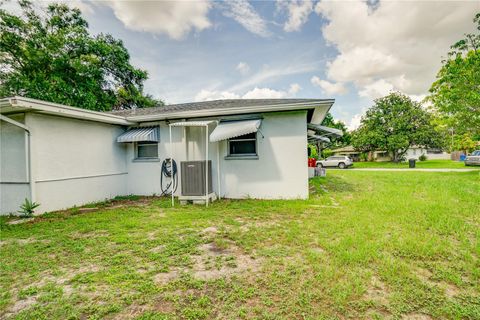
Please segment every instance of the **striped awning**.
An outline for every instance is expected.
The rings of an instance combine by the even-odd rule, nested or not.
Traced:
[[[316,141],[320,141],[324,142],[329,143],[331,142],[329,138],[324,136],[315,135],[312,135],[308,136],[308,141],[311,142]]]
[[[310,130],[316,131],[314,132],[324,135],[332,135],[340,137],[344,135],[343,134],[342,130],[337,129],[315,124],[309,123],[308,122],[307,127]]]
[[[262,120],[258,119],[253,120],[244,120],[238,121],[220,122],[210,135],[210,141],[215,142],[232,138],[252,133],[257,132],[261,124]]]
[[[121,143],[138,142],[159,142],[159,134],[158,127],[143,127],[141,128],[134,128],[127,131],[118,137],[117,138],[117,142]]]
[[[216,122],[214,121],[184,121],[180,122],[170,123],[170,126],[175,127],[182,127],[199,126],[207,126],[210,124]]]

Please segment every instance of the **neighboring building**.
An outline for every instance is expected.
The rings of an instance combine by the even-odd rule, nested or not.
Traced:
[[[0,99],[0,152],[1,156],[0,185],[0,213],[4,214],[17,211],[21,203],[27,198],[40,204],[37,212],[47,212],[130,194],[144,195],[161,194],[165,191],[165,178],[162,185],[162,161],[173,156],[179,167],[182,160],[212,160],[211,176],[214,194],[229,198],[308,199],[307,137],[316,134],[320,138],[322,133],[307,128],[307,124],[320,124],[335,100],[301,99],[278,99],[222,100],[172,105],[154,108],[130,110],[109,113],[97,112],[21,97]],[[182,178],[178,178],[176,196],[180,194]]]
[[[349,145],[349,146],[344,147],[332,150],[334,156],[347,156],[355,162],[361,161],[360,160],[360,156],[361,152],[357,150],[354,149],[354,147]],[[371,159],[371,161],[390,161],[390,157],[386,151],[376,151],[369,153],[369,159]]]
[[[416,159],[418,160],[421,155],[426,155],[428,159],[450,159],[450,154],[444,152],[440,149],[429,149],[419,146],[413,146],[408,149],[404,156],[405,159]],[[354,161],[360,161],[360,156],[361,152],[354,149],[352,145],[332,150],[334,156],[348,156]],[[388,152],[384,151],[374,151],[369,154],[369,159],[380,162],[387,161],[391,161],[391,157]]]

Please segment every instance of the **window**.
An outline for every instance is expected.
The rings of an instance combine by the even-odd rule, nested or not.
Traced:
[[[233,157],[238,156],[257,156],[257,150],[256,133],[251,133],[245,135],[239,136],[228,140],[228,155]]]
[[[158,143],[156,142],[138,142],[136,145],[136,159],[157,159],[158,157]]]

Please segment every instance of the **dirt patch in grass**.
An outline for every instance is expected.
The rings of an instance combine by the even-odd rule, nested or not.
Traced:
[[[74,239],[85,239],[89,238],[106,237],[110,235],[110,233],[106,230],[94,230],[96,231],[82,232],[74,232],[70,234],[70,238],[71,237]]]
[[[179,270],[175,269],[168,272],[164,272],[156,274],[154,277],[154,282],[157,284],[164,285],[168,283],[173,280],[177,279],[180,273]]]
[[[259,260],[251,257],[243,253],[241,249],[233,245],[231,245],[226,249],[218,247],[215,243],[208,243],[199,247],[200,255],[193,257],[194,263],[192,270],[195,278],[203,280],[209,280],[232,276],[246,271],[257,272],[259,268]]]
[[[407,320],[429,320],[433,319],[432,317],[426,314],[420,313],[410,313],[403,316],[402,319]]]
[[[30,217],[32,218],[22,218],[11,220],[6,223],[9,225],[16,225],[25,223],[30,222],[34,220],[34,217]]]
[[[413,270],[415,270],[415,274],[422,282],[427,284],[430,286],[437,287],[441,288],[444,292],[446,297],[451,298],[449,299],[453,298],[461,293],[461,289],[454,285],[453,284],[442,281],[436,281],[432,279],[433,275],[428,269],[418,267]]]
[[[246,254],[238,247],[233,244],[229,243],[227,247],[220,246],[213,242],[203,244],[198,247],[198,254],[190,256],[193,262],[189,267],[177,267],[167,272],[160,273],[154,276],[155,283],[164,285],[178,278],[183,273],[191,273],[194,278],[201,280],[212,280],[241,274],[245,272],[258,272],[260,267],[261,259],[255,259],[251,256]]]
[[[112,317],[111,319],[118,320],[131,319],[135,319],[145,314],[151,313],[152,314],[157,313],[166,314],[173,313],[175,310],[174,304],[171,302],[159,297],[148,303],[143,305],[133,304],[129,306],[124,309],[119,313]]]
[[[37,302],[37,296],[30,296],[23,299],[17,300],[10,308],[5,314],[5,318],[7,318],[12,315],[16,314],[28,308],[33,305]]]
[[[218,228],[214,226],[210,226],[212,227],[208,227],[202,230],[202,234],[205,235],[213,235],[217,233],[218,232]]]
[[[64,295],[70,295],[73,293],[74,289],[70,283],[74,277],[83,273],[92,272],[97,272],[101,269],[97,266],[92,264],[86,264],[77,269],[72,269],[64,270],[61,275],[53,275],[49,272],[42,274],[41,279],[37,281],[33,281],[23,289],[25,290],[44,287],[49,284],[53,284],[57,286],[61,287]],[[7,309],[6,308],[5,317],[7,317],[16,314],[30,307],[36,303],[40,293],[36,293],[24,298],[19,298],[19,288],[15,288],[12,293],[14,304]]]
[[[371,277],[371,280],[366,292],[365,297],[365,298],[374,302],[379,305],[386,306],[389,304],[389,298],[388,300],[389,293],[388,289],[384,282],[381,281],[378,277],[374,275],[374,276]]]
[[[23,239],[15,239],[0,241],[0,244],[1,246],[9,244],[13,244],[23,246],[37,243],[41,243],[46,244],[50,243],[50,240],[46,239],[37,239],[33,237],[29,238]]]

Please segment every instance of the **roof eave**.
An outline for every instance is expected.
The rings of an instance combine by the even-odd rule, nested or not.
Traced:
[[[133,125],[134,123],[121,116],[113,115],[102,112],[87,110],[39,100],[15,96],[0,99],[0,113],[27,112],[32,111],[50,115],[54,115],[77,119],[94,121],[112,124],[123,125]]]
[[[335,100],[319,100],[306,103],[286,104],[262,106],[261,105],[257,106],[232,108],[222,108],[202,110],[196,110],[173,112],[160,114],[156,114],[133,116],[127,116],[126,119],[130,121],[137,122],[153,121],[166,120],[209,117],[218,116],[240,114],[286,111],[299,110],[314,109],[317,107],[327,107],[327,113],[333,104]]]

